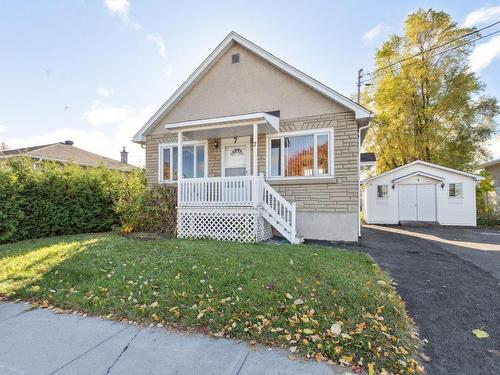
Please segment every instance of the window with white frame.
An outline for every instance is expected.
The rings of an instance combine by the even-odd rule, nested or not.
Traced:
[[[324,130],[315,132],[300,132],[283,134],[278,136],[273,136],[268,138],[268,175],[273,178],[286,177],[319,177],[332,175],[333,167],[333,153],[332,146],[333,134],[331,130]]]
[[[183,145],[183,158],[182,162],[183,172],[183,178],[197,178],[206,177],[207,164],[206,145],[203,143],[191,144]],[[176,181],[178,177],[178,147],[173,145],[160,145],[159,150],[159,178],[160,182],[167,182]]]
[[[388,198],[388,185],[377,185],[377,198]]]
[[[462,198],[462,184],[460,183],[451,183],[450,182],[448,191],[449,193],[449,197],[452,198]]]

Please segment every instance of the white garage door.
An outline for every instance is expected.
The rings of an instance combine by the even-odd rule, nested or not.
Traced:
[[[398,189],[399,191],[399,221],[436,221],[436,189],[434,184],[410,184],[408,185],[399,185]]]

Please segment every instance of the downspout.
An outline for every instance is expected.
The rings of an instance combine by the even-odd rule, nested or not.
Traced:
[[[357,173],[358,179],[358,238],[362,237],[361,236],[361,186],[360,181],[361,165],[360,167],[361,159],[361,134],[364,129],[368,129],[370,125],[371,119],[371,115],[366,126],[358,127],[358,175]]]

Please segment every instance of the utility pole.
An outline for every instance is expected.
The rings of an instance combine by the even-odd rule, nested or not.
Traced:
[[[361,81],[363,77],[363,69],[359,69],[358,72],[357,90],[357,99],[358,105],[360,102],[360,95]]]

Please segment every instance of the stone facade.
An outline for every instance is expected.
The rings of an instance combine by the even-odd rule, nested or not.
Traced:
[[[357,213],[358,207],[358,147],[357,124],[352,112],[345,112],[285,120],[280,121],[280,132],[290,132],[311,129],[334,128],[333,142],[334,154],[334,175],[330,178],[322,180],[311,178],[311,180],[292,180],[271,181],[271,185],[286,199],[290,202],[295,202],[299,211],[317,211],[343,213]],[[146,171],[148,183],[158,183],[158,144],[176,142],[178,137],[167,135],[148,135],[146,142]],[[208,177],[217,177],[221,175],[221,147],[215,149],[215,140],[211,138],[208,142]],[[258,169],[260,173],[266,173],[266,137],[263,133],[258,140]],[[218,140],[219,146],[222,141]]]

